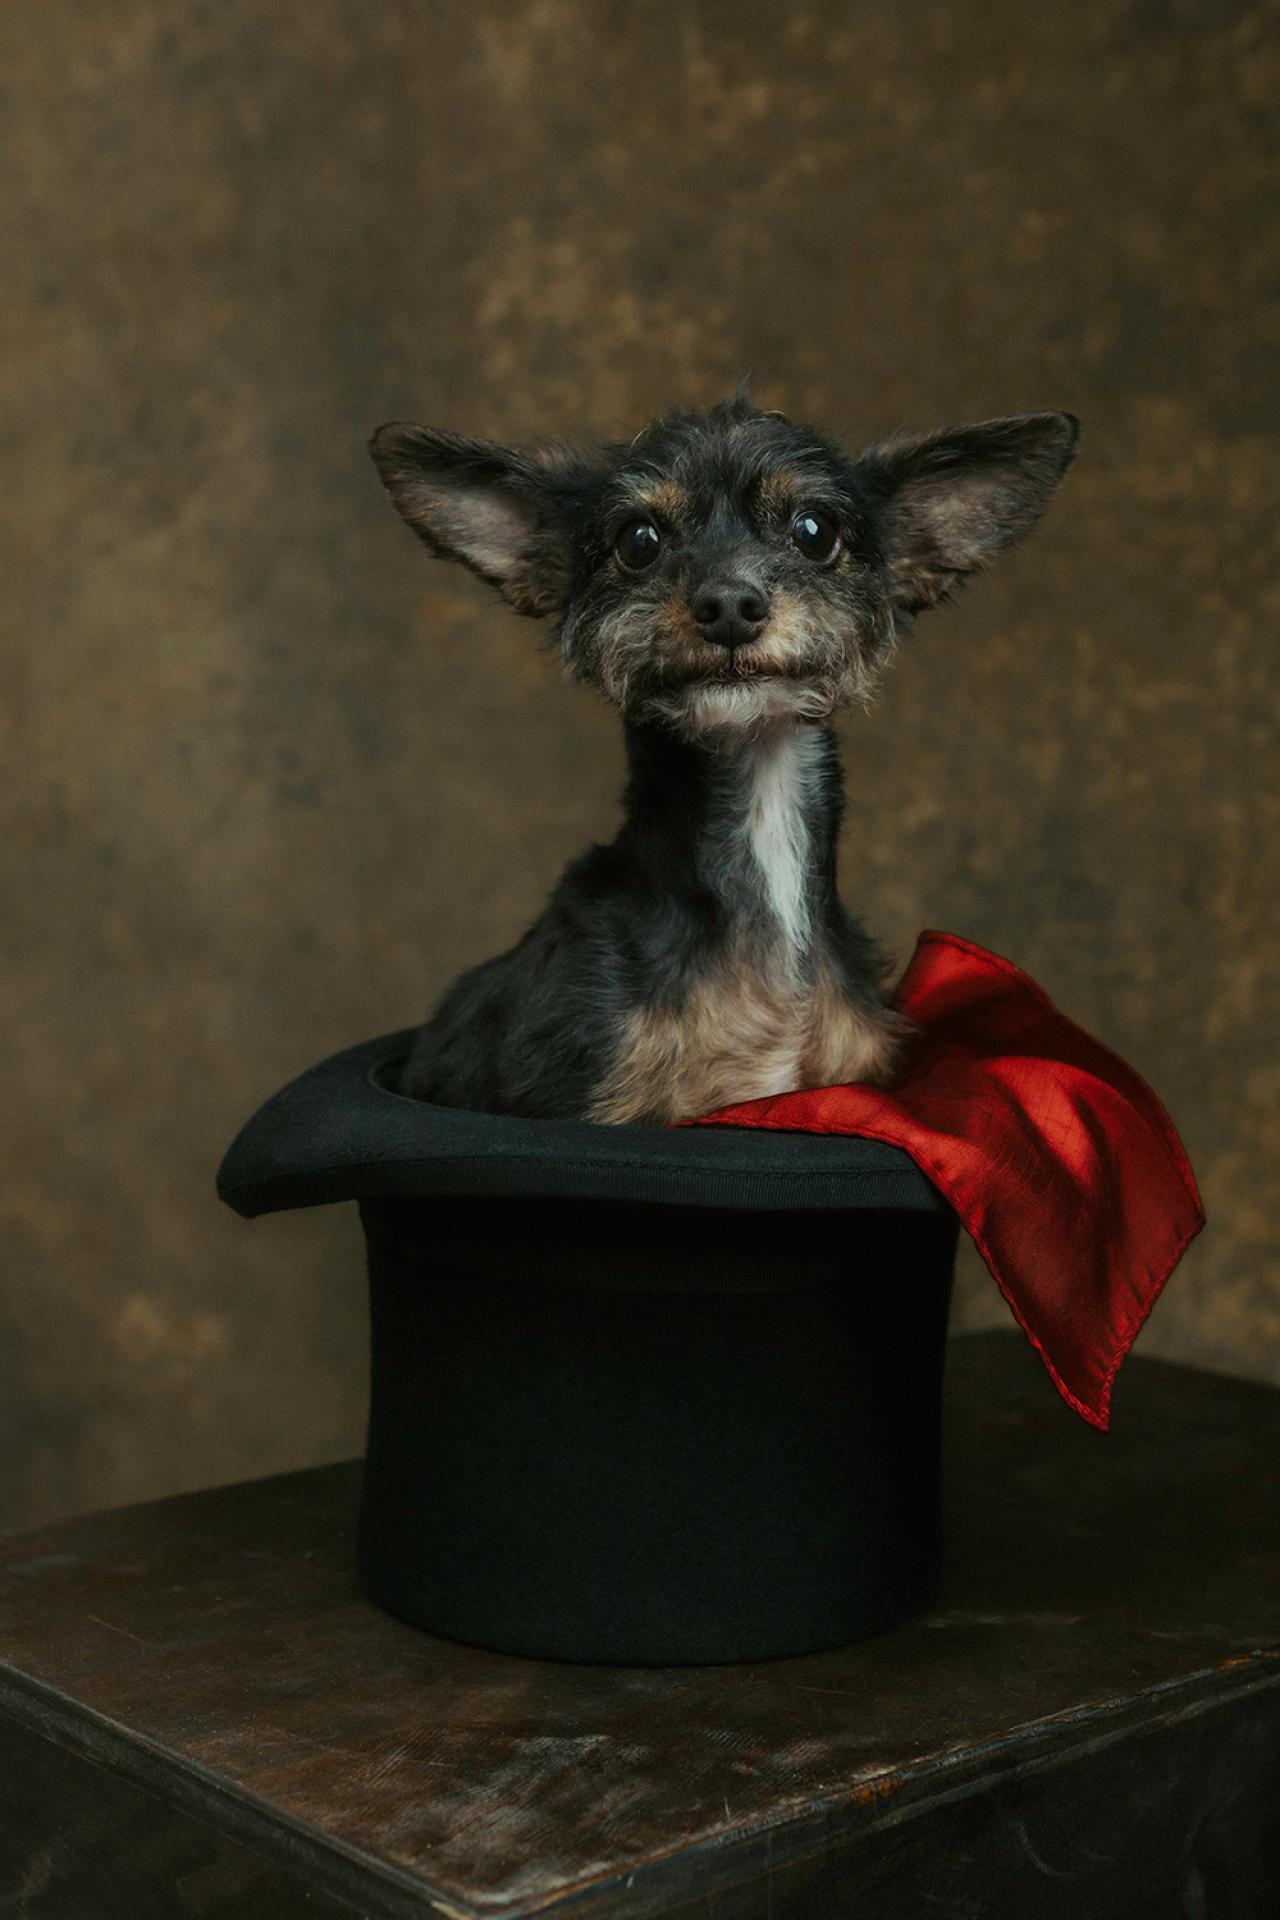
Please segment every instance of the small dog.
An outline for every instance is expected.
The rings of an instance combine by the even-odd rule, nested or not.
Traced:
[[[369,446],[398,511],[436,555],[462,562],[495,586],[520,614],[550,618],[568,673],[598,688],[622,714],[630,773],[621,832],[568,865],[538,920],[515,946],[457,979],[420,1032],[400,1082],[405,1093],[447,1106],[609,1123],[666,1124],[767,1094],[848,1081],[888,1084],[907,1024],[883,1002],[887,960],[837,897],[835,852],[844,799],[832,715],[872,694],[903,618],[938,604],[1038,519],[1075,454],[1080,432],[1073,415],[1045,411],[880,443],[854,457],[812,429],[751,404],[746,384],[706,412],[678,411],[648,425],[631,441],[579,452],[550,443],[518,449],[401,422],[381,427]]]

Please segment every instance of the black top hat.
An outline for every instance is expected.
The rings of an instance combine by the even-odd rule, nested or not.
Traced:
[[[461,1111],[409,1099],[394,1090],[412,1029],[354,1046],[306,1072],[271,1099],[237,1136],[218,1173],[220,1196],[243,1215],[356,1198],[366,1230],[372,1298],[372,1386],[359,1554],[372,1593],[405,1619],[456,1638],[541,1657],[667,1664],[761,1658],[837,1645],[885,1624],[928,1596],[937,1567],[937,1409],[957,1219],[906,1153],[870,1139],[712,1128],[617,1127]]]

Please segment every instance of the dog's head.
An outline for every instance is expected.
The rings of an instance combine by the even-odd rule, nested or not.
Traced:
[[[939,603],[1036,522],[1075,454],[1080,430],[1071,414],[1039,412],[883,443],[852,456],[813,430],[751,405],[744,387],[706,412],[675,412],[647,426],[632,440],[581,453],[557,446],[509,447],[401,422],[382,427],[371,440],[372,455],[400,513],[436,554],[461,561],[495,585],[520,613],[552,617],[568,670],[600,688],[629,718],[660,718],[685,737],[716,739],[787,717],[818,720],[869,694],[890,651],[898,619]]]

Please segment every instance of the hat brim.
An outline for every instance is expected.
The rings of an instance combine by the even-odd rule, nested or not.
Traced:
[[[570,1197],[756,1210],[887,1209],[944,1214],[950,1207],[904,1150],[870,1139],[712,1127],[607,1126],[580,1121],[491,1114],[423,1102],[396,1092],[397,1073],[417,1030],[406,1029],[359,1043],[312,1067],[275,1094],[243,1127],[223,1159],[216,1181],[219,1196],[242,1216],[377,1196],[442,1194]]]

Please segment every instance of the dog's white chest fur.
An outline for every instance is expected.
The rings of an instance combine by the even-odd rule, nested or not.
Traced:
[[[776,923],[778,938],[790,964],[795,965],[807,950],[810,938],[809,874],[810,870],[810,838],[808,812],[818,775],[818,738],[810,728],[790,730],[779,739],[771,735],[751,744],[744,772],[748,791],[740,829],[748,854],[760,877],[762,899]]]
[[[815,941],[812,920],[812,846],[808,822],[820,769],[821,743],[809,728],[751,741],[725,774],[738,790],[708,837],[708,879],[732,902],[740,920],[733,933],[696,976],[678,1006],[642,1007],[627,1016],[615,1056],[592,1103],[591,1117],[602,1122],[670,1122],[731,1104],[806,1087],[884,1077],[894,1048],[895,1018],[851,1003],[829,954]]]

